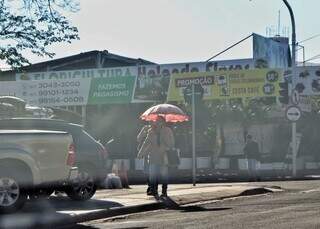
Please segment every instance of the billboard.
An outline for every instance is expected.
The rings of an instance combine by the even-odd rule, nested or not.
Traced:
[[[289,64],[290,54],[289,47],[288,43],[280,42],[275,40],[271,38],[267,38],[254,33],[253,36],[253,52],[254,66],[257,68],[288,68]]]
[[[41,106],[63,106],[84,105],[107,104],[115,104],[130,103],[132,99],[134,84],[136,77],[130,77],[120,77],[98,78],[87,79],[61,80],[44,80],[22,81],[16,81],[15,95],[27,101],[29,104]]]
[[[135,86],[134,101],[132,102],[138,102],[165,101],[167,97],[167,93],[170,81],[171,76],[174,74],[183,73],[206,72],[218,71],[237,70],[249,69],[253,68],[253,59],[240,59],[238,60],[226,60],[206,62],[177,63],[177,64],[150,65],[138,66],[138,74],[136,88]]]
[[[251,70],[228,71],[206,72],[184,73],[172,74],[168,94],[167,101],[184,101],[184,89],[192,84],[199,85],[203,88],[203,100],[225,99],[240,98],[260,97],[279,96],[279,81],[281,80],[282,74],[281,70],[269,69],[255,69]]]
[[[292,77],[293,89],[295,89],[300,95],[311,96],[316,95],[320,95],[320,66],[299,66],[301,67],[296,67],[296,72],[295,77]],[[291,75],[291,71],[290,69],[288,77],[292,76]]]
[[[137,76],[137,67],[127,66],[129,67],[106,68],[84,69],[71,70],[63,71],[58,71],[36,72],[24,72],[16,74],[16,81],[41,80],[71,80],[78,79],[97,78],[120,77],[126,77],[133,76],[133,77]]]
[[[67,71],[38,72],[32,73],[25,73],[17,74],[16,77],[17,81],[13,82],[14,85],[7,94],[13,94],[27,101],[29,104],[41,106],[63,106],[84,105],[124,103],[131,103],[137,74],[137,67],[123,67],[121,68],[81,69],[77,70]],[[10,82],[3,82],[3,86],[5,87]]]
[[[91,79],[76,79],[72,80],[66,79],[59,80],[40,80],[20,81],[16,81],[16,85],[17,89],[16,96],[17,96],[25,100],[28,104],[40,106],[62,106],[83,105],[87,104],[88,96],[90,85]]]
[[[241,59],[239,60],[233,60],[205,62],[199,62],[157,65],[150,65],[110,68],[83,69],[64,71],[58,71],[22,73],[17,73],[13,88],[9,89],[10,93],[6,92],[3,94],[10,94],[18,96],[24,99],[30,104],[42,106],[68,106],[93,104],[132,103],[162,101],[166,101],[170,80],[173,75],[181,73],[217,72],[225,72],[235,70],[249,69],[253,67],[253,59]]]

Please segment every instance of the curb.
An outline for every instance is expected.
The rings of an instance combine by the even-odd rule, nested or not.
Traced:
[[[107,210],[101,210],[90,213],[83,214],[70,217],[68,224],[82,223],[83,222],[95,220],[104,218],[108,218],[122,215],[133,214],[133,213],[151,211],[161,209],[165,207],[163,203],[161,202],[157,202],[155,203],[143,204],[139,205],[124,207],[126,206],[122,207],[111,208]],[[59,226],[59,223],[55,225]]]
[[[210,197],[210,193],[203,193],[201,194],[205,196],[204,197],[199,196],[196,200],[191,198],[188,200],[183,199],[178,200],[174,197],[171,197],[176,200],[172,200],[169,202],[165,202],[166,205],[170,203],[173,203],[165,207],[171,208],[169,207],[172,206],[177,206],[192,205],[201,202],[213,201],[218,200],[222,200],[232,198],[248,196],[261,195],[269,193],[273,193],[283,191],[282,189],[278,189],[265,187],[252,187],[235,194],[231,194],[223,196],[218,196]]]

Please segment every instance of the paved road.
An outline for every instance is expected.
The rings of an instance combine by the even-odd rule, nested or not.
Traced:
[[[100,228],[191,228],[273,228],[277,229],[282,228],[320,228],[320,181],[301,181],[297,182],[274,182],[262,183],[272,186],[280,186],[287,190],[284,192],[258,196],[244,197],[225,200],[196,206],[184,207],[178,210],[162,210],[140,214],[136,214],[124,217],[107,220],[94,221],[74,226],[73,228],[89,229]]]

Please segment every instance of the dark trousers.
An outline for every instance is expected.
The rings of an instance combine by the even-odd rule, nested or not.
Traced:
[[[146,183],[147,181],[147,187],[148,185],[147,189],[147,193],[151,191],[151,185],[149,175],[149,169],[150,171],[149,165],[148,158],[144,158],[144,172],[147,178]]]
[[[149,179],[151,190],[152,192],[157,193],[158,191],[158,184],[161,183],[162,185],[162,193],[166,193],[167,192],[168,184],[168,166],[164,165],[152,164],[150,164],[149,173]]]

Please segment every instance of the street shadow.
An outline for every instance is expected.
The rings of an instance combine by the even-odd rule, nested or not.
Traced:
[[[87,225],[82,225],[77,224],[73,225],[64,227],[57,227],[57,229],[98,229],[98,228],[93,226]]]
[[[259,187],[259,188],[250,189],[246,190],[239,194],[239,196],[248,196],[259,195],[263,194],[272,193],[274,192],[268,189],[263,187]]]
[[[171,198],[169,197],[165,197],[167,198],[161,198],[161,200],[165,208],[174,210],[178,210],[182,212],[195,212],[212,211],[220,211],[229,210],[233,208],[222,207],[210,208],[206,208],[199,206],[194,205],[192,206],[181,206],[177,203]]]
[[[66,227],[58,228],[56,229],[98,229],[98,228],[93,226],[79,225],[78,224],[76,225]],[[145,229],[149,227],[147,227],[125,227],[125,229]]]
[[[180,207],[179,211],[180,210],[182,212],[202,212],[217,211],[221,211],[233,209],[231,208],[226,207],[214,208],[206,208],[199,206],[187,206],[185,207]]]
[[[68,214],[66,214],[54,212],[48,212],[44,211],[41,213],[42,212],[24,213],[20,212],[13,214],[6,215],[2,215],[0,219],[0,228],[11,229],[24,229],[53,228],[57,228],[53,225],[57,225],[60,222],[65,222],[69,220],[73,217]]]
[[[70,199],[67,197],[57,197],[53,196],[48,199],[41,199],[34,201],[30,202],[32,201],[27,202],[27,203],[22,210],[22,213],[36,213],[40,211],[41,212],[45,211],[46,212],[55,211],[53,212],[60,211],[86,211],[104,209],[108,209],[116,207],[120,207],[124,205],[121,204],[116,202],[111,201],[91,199],[86,201],[74,201]]]
[[[14,214],[0,215],[0,228],[13,229],[24,228],[22,229],[37,228],[57,228],[53,225],[57,225],[66,222],[73,222],[73,214],[88,212],[96,210],[107,210],[111,208],[124,206],[121,204],[116,202],[101,200],[97,200],[93,199],[86,201],[73,201],[66,197],[54,197],[54,196],[47,199],[41,199],[33,201],[28,201],[22,209]]]

